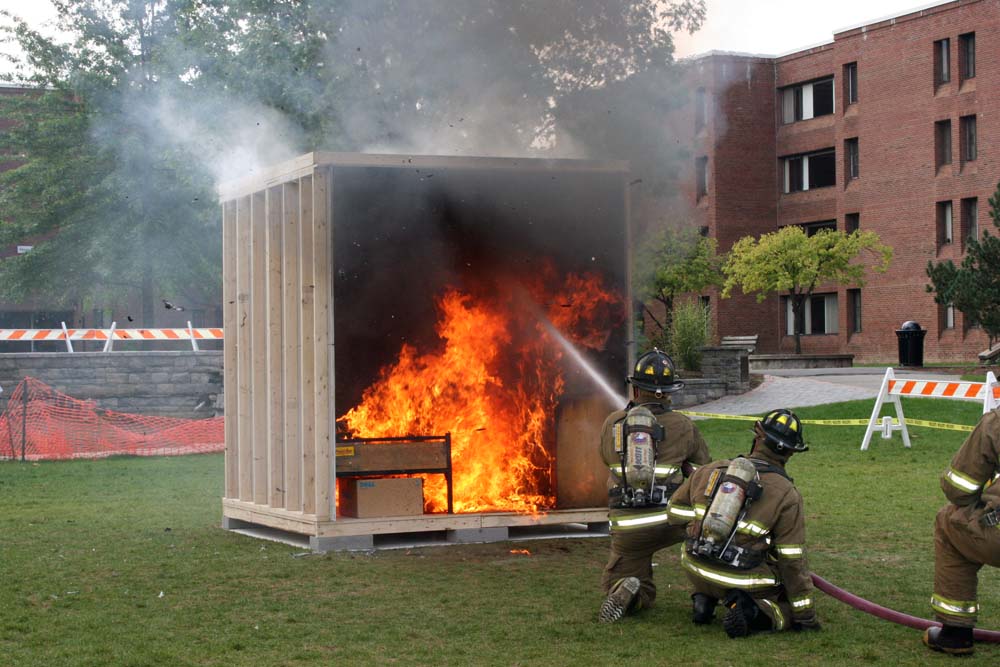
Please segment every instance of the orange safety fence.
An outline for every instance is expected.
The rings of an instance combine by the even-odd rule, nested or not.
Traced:
[[[35,378],[26,377],[15,388],[0,419],[0,460],[45,460],[99,458],[117,455],[162,456],[224,451],[224,418],[191,419],[130,414],[100,408],[92,401],[75,399],[54,389]]]

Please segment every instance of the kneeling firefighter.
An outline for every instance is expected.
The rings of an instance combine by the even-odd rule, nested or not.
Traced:
[[[949,502],[937,514],[934,528],[935,548],[934,591],[930,602],[942,627],[931,627],[924,634],[923,641],[931,649],[955,655],[971,654],[974,650],[973,634],[979,607],[977,596],[979,571],[985,565],[1000,567],[1000,408],[984,414],[975,428],[952,459],[949,467],[941,477],[941,486]]]
[[[677,380],[673,362],[667,354],[655,349],[639,357],[629,381],[632,386],[634,399],[624,408],[609,415],[603,424],[600,447],[602,457],[609,470],[609,518],[611,537],[611,553],[602,578],[602,588],[606,596],[600,608],[599,621],[613,623],[632,611],[651,606],[656,596],[652,573],[652,557],[656,551],[683,541],[685,535],[683,527],[668,524],[667,505],[671,496],[691,470],[710,461],[707,445],[693,422],[685,416],[671,410],[669,395],[683,387],[683,382]]]
[[[722,600],[727,610],[722,623],[731,639],[765,630],[820,629],[813,603],[811,578],[806,559],[803,499],[784,469],[790,455],[809,449],[803,441],[801,421],[790,410],[774,410],[754,424],[754,440],[749,456],[713,462],[699,469],[674,493],[669,506],[670,523],[687,526],[687,536],[680,561],[694,588],[692,620],[699,625],[712,622],[716,605]]]

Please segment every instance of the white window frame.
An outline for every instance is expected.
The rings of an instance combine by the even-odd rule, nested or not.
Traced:
[[[803,316],[804,320],[804,335],[823,334],[839,334],[839,313],[837,292],[826,294],[813,294],[805,300]],[[820,297],[824,298],[825,318],[825,330],[821,332],[813,332],[811,320],[811,305],[813,300]],[[788,297],[783,297],[785,301],[786,321],[786,335],[794,337],[794,315],[792,307],[792,299]]]
[[[831,86],[831,114],[836,112],[836,96],[834,92],[834,78],[833,76],[803,84],[786,87],[782,89],[782,123],[787,125],[797,122],[814,118],[814,84],[830,82]],[[796,94],[801,94],[801,118],[795,118],[795,102]]]

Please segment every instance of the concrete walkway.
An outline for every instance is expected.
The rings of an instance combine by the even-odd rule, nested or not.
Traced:
[[[805,369],[775,369],[765,374],[763,383],[751,391],[741,395],[729,396],[688,408],[693,411],[708,412],[718,414],[747,415],[760,414],[776,408],[791,408],[824,404],[851,400],[874,399],[878,394],[885,372],[885,368],[854,367],[848,368]],[[959,376],[922,371],[894,369],[895,378],[948,381],[957,381]]]

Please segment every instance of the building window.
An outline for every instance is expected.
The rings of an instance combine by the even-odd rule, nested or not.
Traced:
[[[858,99],[858,75],[857,62],[844,64],[843,69],[844,92],[845,106],[857,103]]]
[[[696,198],[700,201],[708,192],[708,157],[699,157],[696,161]]]
[[[951,124],[951,120],[943,120],[935,122],[935,160],[937,169],[952,163]]]
[[[847,292],[849,307],[849,327],[851,333],[862,333],[862,314],[861,293],[861,289],[849,289]]]
[[[950,39],[945,38],[934,42],[934,80],[935,86],[939,86],[950,81]]]
[[[820,231],[825,230],[829,230],[836,231],[836,220],[826,220],[817,222],[807,223],[799,225],[801,227],[808,237],[813,236]]]
[[[834,113],[833,77],[781,89],[782,105],[782,119],[784,124],[789,124],[794,122]]]
[[[845,215],[845,231],[849,234],[859,230],[860,226],[860,213],[849,213]]]
[[[703,130],[706,126],[707,110],[707,105],[706,90],[703,88],[698,88],[695,92],[695,132],[697,133]]]
[[[699,229],[699,234],[701,237],[705,237],[707,238],[709,236],[710,230],[708,226],[700,226]]]
[[[976,66],[975,47],[975,32],[959,35],[959,64],[960,80],[967,80],[975,77]]]
[[[0,329],[59,329],[64,321],[71,328],[74,322],[74,311],[0,311]],[[64,341],[56,341],[12,340],[10,341],[0,341],[0,352],[66,352],[66,345]]]
[[[951,201],[937,202],[936,209],[936,213],[938,233],[938,246],[949,244],[953,242],[953,210]]]
[[[859,142],[858,138],[845,139],[844,145],[845,155],[845,168],[846,180],[853,180],[859,178],[860,174],[859,165]]]
[[[963,237],[966,241],[977,240],[979,236],[978,219],[978,198],[966,198],[961,200],[961,209],[962,231]]]
[[[977,157],[977,126],[975,114],[968,116],[964,116],[960,118],[960,150],[962,163],[967,162],[975,161]]]
[[[808,154],[784,158],[782,160],[783,164],[784,184],[783,191],[787,193],[832,186],[836,184],[835,163],[835,153],[832,148]]]
[[[955,329],[955,310],[953,305],[949,304],[947,305],[939,305],[939,326],[941,330]]]
[[[834,334],[838,333],[838,310],[837,293],[813,295],[806,299],[804,306],[803,320],[800,324],[799,333],[807,335]],[[786,325],[786,334],[790,336],[794,335],[794,314],[792,308],[792,299],[785,297],[781,297],[785,303]]]

